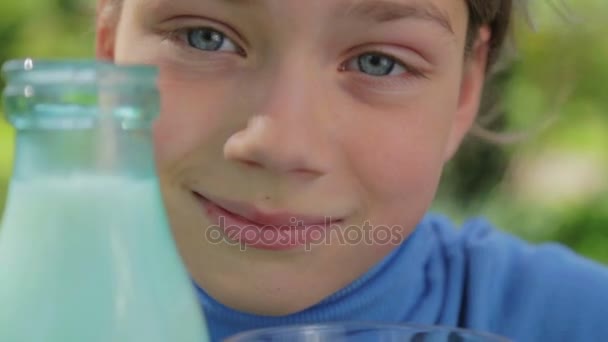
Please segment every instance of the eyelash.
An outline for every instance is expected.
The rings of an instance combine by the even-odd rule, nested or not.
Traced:
[[[209,30],[217,32],[221,34],[225,40],[229,40],[236,48],[236,54],[242,57],[247,57],[246,53],[239,43],[235,42],[235,40],[229,37],[221,30],[213,27],[207,26],[203,26],[201,27],[188,27],[169,32],[165,37],[168,38],[172,41],[176,42],[186,49],[193,50],[197,53],[217,53],[223,51],[218,51],[198,49],[194,47],[190,44],[188,34],[196,30]]]
[[[387,85],[394,85],[410,78],[427,78],[425,74],[420,70],[402,61],[389,53],[377,50],[368,50],[351,57],[340,65],[338,70],[341,72],[349,72],[346,66],[366,55],[375,55],[384,58],[390,59],[395,65],[405,69],[404,74],[394,75],[382,75],[380,76],[368,74],[361,71],[357,72],[357,76],[366,78],[370,82],[380,82]],[[247,57],[245,50],[241,47],[239,43],[224,33],[223,30],[208,26],[201,26],[197,27],[188,27],[169,32],[168,36],[171,40],[176,41],[186,49],[195,50],[195,53],[216,53],[224,51],[212,50],[204,50],[192,46],[188,35],[197,30],[208,30],[216,32],[222,35],[223,39],[228,40],[233,44],[236,49],[236,54],[242,57]],[[399,80],[394,79],[399,77]]]
[[[394,62],[395,66],[398,66],[404,69],[403,74],[390,76],[391,75],[377,76],[371,75],[363,72],[357,72],[363,76],[378,80],[383,79],[381,80],[385,81],[390,78],[409,78],[413,77],[418,78],[425,77],[425,74],[419,69],[414,67],[407,63],[403,62],[400,58],[396,57],[389,53],[379,50],[368,50],[358,54],[350,58],[339,67],[339,70],[343,72],[348,72],[347,65],[360,58],[367,55],[374,55],[383,58],[387,58]]]

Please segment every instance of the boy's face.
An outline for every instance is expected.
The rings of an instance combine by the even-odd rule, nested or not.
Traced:
[[[117,25],[101,19],[98,32],[98,55],[122,63],[152,63],[161,70],[162,112],[154,131],[159,175],[174,235],[186,264],[194,279],[211,295],[228,306],[245,311],[271,315],[291,313],[309,307],[360,276],[408,236],[431,204],[444,163],[451,157],[475,116],[484,76],[487,34],[484,30],[468,59],[464,53],[467,19],[466,1],[440,0],[125,0]],[[236,244],[210,242],[207,228],[217,223],[217,205],[257,221],[278,225],[294,214],[308,223],[330,216],[334,225],[315,231],[330,240],[326,243],[288,248],[276,242],[243,250]],[[278,228],[268,228],[266,237],[276,235]]]

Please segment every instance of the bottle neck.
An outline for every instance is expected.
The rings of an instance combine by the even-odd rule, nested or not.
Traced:
[[[147,66],[119,66],[96,61],[38,61],[27,60],[9,62],[2,68],[8,84],[3,93],[5,111],[8,120],[17,131],[13,179],[47,176],[65,177],[76,174],[89,173],[107,176],[122,176],[147,177],[155,175],[151,128],[152,123],[159,115],[160,97],[156,84],[157,69]]]
[[[86,129],[51,130],[47,129],[25,129],[17,131],[15,157],[13,175],[13,180],[24,180],[43,177],[61,177],[90,174],[112,176],[121,176],[142,178],[155,177],[155,171],[153,147],[150,129],[134,130],[125,130],[115,124],[105,124]]]

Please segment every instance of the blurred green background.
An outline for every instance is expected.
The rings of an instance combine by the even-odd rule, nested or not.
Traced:
[[[532,26],[521,13],[516,22],[514,36],[518,51],[510,67],[499,74],[498,84],[504,87],[497,92],[503,102],[479,120],[496,136],[485,137],[471,136],[446,171],[434,208],[448,214],[459,223],[471,216],[484,215],[501,228],[534,242],[553,241],[564,243],[585,256],[608,264],[608,39],[608,25],[604,17],[608,12],[608,0],[572,0],[565,6],[556,0],[531,1],[530,15]],[[94,26],[94,0],[21,0],[0,2],[0,62],[14,58],[88,58],[93,56]],[[4,207],[6,190],[12,167],[14,133],[3,118],[0,122],[0,213]],[[5,85],[0,77],[0,87]]]

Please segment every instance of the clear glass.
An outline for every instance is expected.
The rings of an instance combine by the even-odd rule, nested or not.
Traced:
[[[151,126],[159,111],[159,96],[156,84],[157,70],[147,66],[120,66],[94,61],[37,61],[29,59],[9,62],[2,69],[8,83],[3,93],[6,118],[17,129],[15,161],[5,210],[0,231],[0,341],[40,342],[207,341],[208,335],[203,313],[170,231],[155,170]]]
[[[242,333],[228,338],[224,342],[277,342],[281,341],[300,342],[430,342],[509,342],[509,340],[498,336],[465,330],[434,326],[411,325],[407,324],[402,325],[360,322],[345,322],[328,324],[294,326],[263,329]]]

